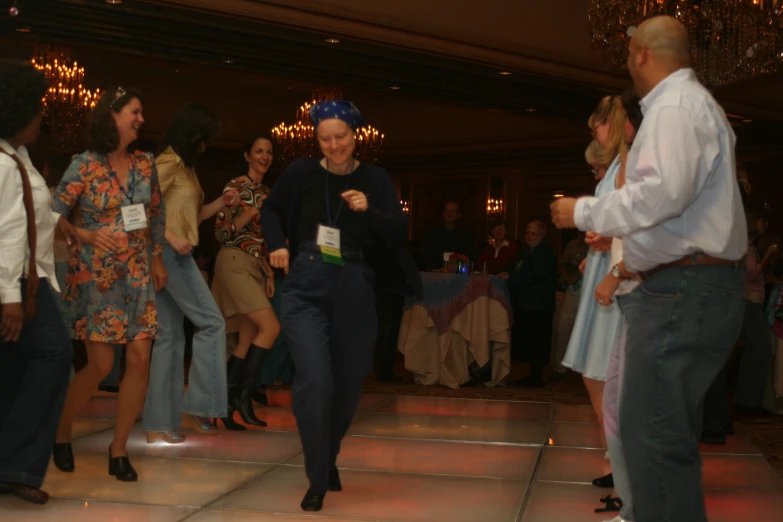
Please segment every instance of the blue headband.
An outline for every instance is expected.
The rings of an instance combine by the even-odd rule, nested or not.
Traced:
[[[355,105],[349,101],[341,100],[327,100],[317,103],[310,107],[310,119],[313,126],[316,127],[324,120],[334,118],[339,119],[347,123],[354,131],[361,127],[365,127],[367,123],[364,117]]]

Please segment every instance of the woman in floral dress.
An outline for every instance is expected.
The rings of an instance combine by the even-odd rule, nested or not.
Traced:
[[[70,442],[73,421],[104,377],[111,371],[114,360],[113,344],[124,344],[126,348],[126,373],[120,387],[114,439],[109,449],[109,474],[123,481],[136,481],[137,475],[127,458],[126,443],[132,427],[143,406],[147,388],[151,345],[157,331],[155,292],[165,286],[167,274],[161,257],[164,243],[165,214],[153,155],[131,150],[143,122],[141,93],[120,87],[107,91],[93,110],[89,127],[89,149],[73,159],[58,188],[54,201],[54,210],[66,217],[75,205],[80,208],[83,224],[80,233],[83,244],[80,256],[72,259],[63,295],[65,320],[73,338],[85,341],[89,361],[71,382],[59,426],[54,451],[54,462],[61,471],[74,471],[74,462]]]

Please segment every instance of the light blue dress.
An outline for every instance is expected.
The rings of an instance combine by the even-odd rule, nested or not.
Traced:
[[[609,251],[601,252],[590,250],[587,257],[577,315],[562,365],[592,379],[602,381],[606,380],[611,352],[616,332],[621,323],[621,317],[616,301],[608,307],[599,305],[594,298],[594,291],[597,286],[611,270],[611,255]],[[595,196],[598,197],[616,190],[616,178],[622,163],[618,155],[611,164],[606,174],[596,187]]]

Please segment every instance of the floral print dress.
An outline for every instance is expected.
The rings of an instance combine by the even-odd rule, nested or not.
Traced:
[[[120,344],[133,341],[155,339],[157,332],[157,317],[154,286],[151,276],[151,255],[161,255],[165,238],[165,208],[162,199],[153,155],[140,152],[132,153],[127,188],[122,187],[104,155],[89,151],[75,156],[58,187],[53,206],[54,211],[67,217],[73,207],[78,205],[81,214],[82,228],[92,231],[109,226],[120,246],[116,251],[107,251],[84,242],[79,256],[71,259],[66,285],[63,291],[63,313],[73,339]],[[125,232],[121,207],[140,203],[145,205],[148,227]]]

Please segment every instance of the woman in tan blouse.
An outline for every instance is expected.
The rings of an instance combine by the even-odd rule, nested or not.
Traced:
[[[244,148],[244,157],[248,165],[248,174],[231,179],[223,193],[236,191],[240,194],[236,204],[228,204],[218,214],[216,222],[216,237],[222,246],[216,261],[212,293],[226,320],[226,331],[239,333],[239,340],[227,364],[229,416],[221,418],[227,429],[246,429],[233,420],[233,412],[238,410],[244,422],[251,425],[266,426],[265,422],[256,418],[252,403],[254,383],[281,328],[268,299],[274,295],[274,274],[267,260],[267,249],[260,225],[260,209],[269,192],[262,180],[273,162],[273,144],[268,134],[260,134],[249,139]]]
[[[227,191],[213,202],[203,205],[204,195],[194,168],[195,161],[219,131],[221,121],[203,106],[191,104],[183,107],[173,118],[161,147],[163,151],[156,159],[160,184],[167,211],[163,259],[169,273],[168,285],[157,296],[159,332],[151,358],[150,379],[142,422],[149,444],[158,440],[170,443],[180,443],[186,439],[178,431],[184,425],[204,434],[217,434],[217,428],[211,425],[208,419],[225,415],[227,402],[224,360],[225,354],[225,322],[193,257],[193,249],[199,243],[198,224],[214,215],[225,205],[232,204],[237,197],[237,191]],[[188,389],[184,391],[184,360],[185,340],[183,322],[185,315],[198,328],[194,337]]]

